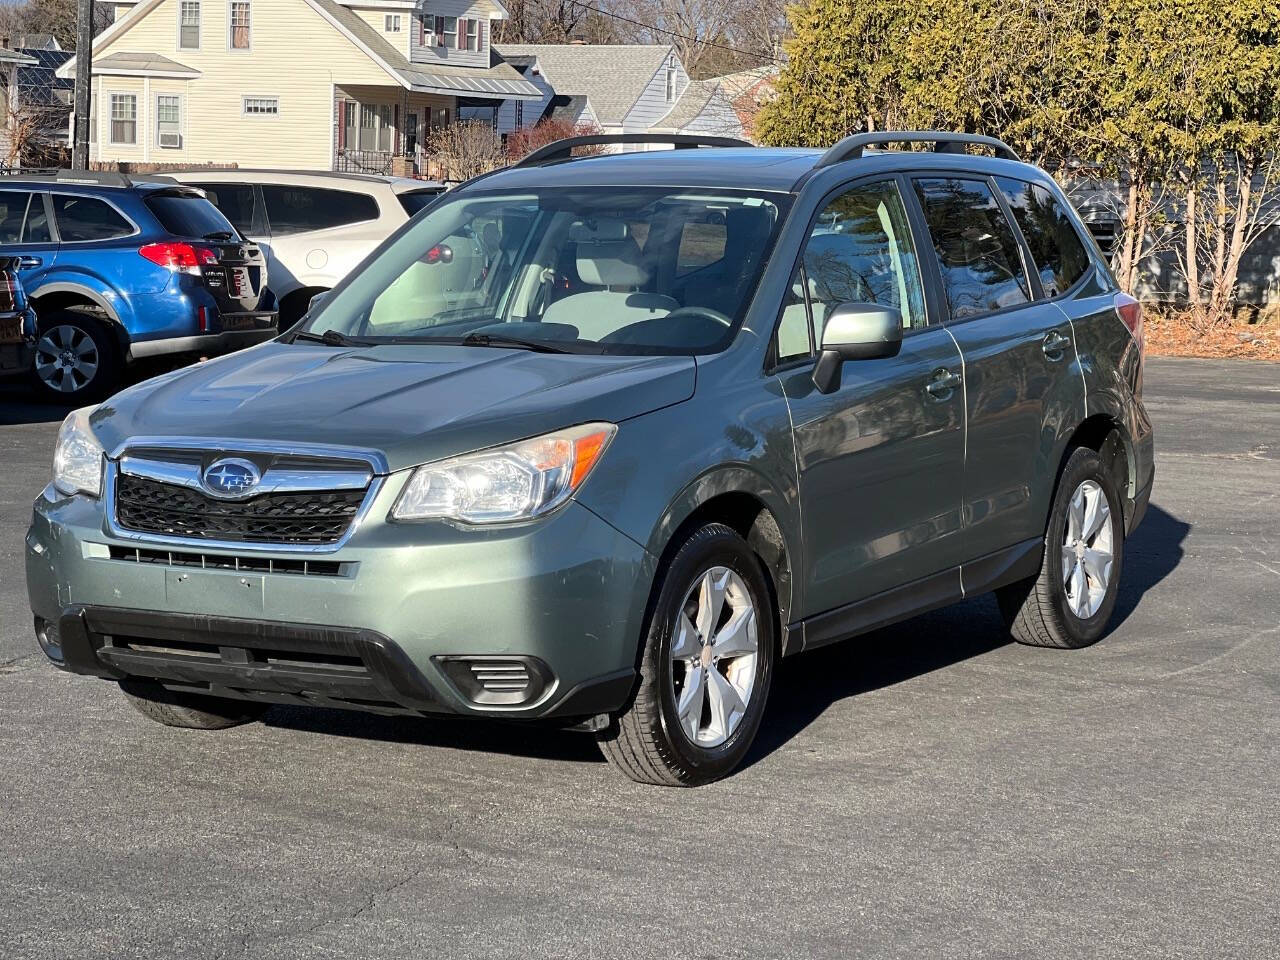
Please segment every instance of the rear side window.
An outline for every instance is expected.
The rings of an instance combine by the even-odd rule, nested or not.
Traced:
[[[263,185],[261,189],[271,233],[279,235],[332,228],[377,219],[380,212],[376,201],[368,195],[347,191],[319,188],[272,185]]]
[[[1011,208],[1026,241],[1046,295],[1052,297],[1065,292],[1079,280],[1089,268],[1090,259],[1066,209],[1050,191],[1038,185],[1008,178],[998,178],[997,183]]]
[[[412,216],[436,199],[442,191],[434,190],[423,190],[398,194],[398,199],[406,214]]]
[[[936,251],[952,320],[963,319],[1030,302],[1030,290],[1015,235],[986,182],[956,178],[918,180],[915,184]]]
[[[197,196],[162,192],[152,194],[145,199],[145,204],[156,217],[165,231],[175,236],[206,239],[233,239],[236,235],[235,229],[225,216],[210,201]]]
[[[246,236],[254,232],[254,211],[255,207],[254,190],[252,185],[217,183],[196,184],[205,192],[209,199],[240,233]]]
[[[134,233],[134,227],[108,203],[95,197],[64,194],[54,194],[52,198],[55,219],[61,242],[78,242],[106,240],[128,236]]]
[[[42,195],[20,191],[0,191],[0,244],[50,242],[50,235]]]

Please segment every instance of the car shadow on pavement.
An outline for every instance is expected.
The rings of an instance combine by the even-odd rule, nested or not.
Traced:
[[[754,745],[743,766],[751,765],[794,738],[838,701],[905,681],[989,652],[1012,642],[1000,615],[993,595],[985,595],[782,662],[775,676],[769,706]],[[1135,533],[1125,543],[1124,567],[1113,620],[1101,643],[1129,617],[1145,594],[1172,572],[1183,556],[1182,544],[1191,526],[1153,504]]]

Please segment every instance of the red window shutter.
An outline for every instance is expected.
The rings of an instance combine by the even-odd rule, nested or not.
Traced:
[[[482,52],[485,48],[485,37],[486,21],[482,19],[477,21],[477,50]]]
[[[439,47],[445,47],[444,20],[444,16],[435,16],[435,23],[436,45]]]
[[[398,156],[401,152],[401,135],[400,108],[400,104],[393,104],[393,153]]]
[[[340,100],[337,105],[337,121],[338,125],[337,134],[337,142],[339,150],[345,148],[347,102]]]
[[[417,41],[419,46],[425,45],[425,15],[418,15],[415,17],[417,24]]]
[[[458,23],[457,49],[461,50],[465,50],[467,46],[466,42],[469,20],[464,18],[459,18]]]

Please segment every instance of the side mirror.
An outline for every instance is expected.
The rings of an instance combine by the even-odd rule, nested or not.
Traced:
[[[323,302],[328,296],[331,291],[325,290],[313,295],[308,302],[307,314],[313,313]]]
[[[896,308],[870,303],[846,302],[836,306],[828,317],[824,328],[820,353],[813,372],[813,383],[821,393],[830,393],[840,388],[843,361],[894,357],[900,352],[902,340],[901,314]]]

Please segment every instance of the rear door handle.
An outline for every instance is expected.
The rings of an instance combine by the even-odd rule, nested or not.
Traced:
[[[1063,351],[1072,343],[1070,338],[1055,330],[1049,332],[1045,337],[1042,343],[1042,350],[1048,359],[1056,361],[1062,359]]]
[[[945,399],[953,390],[962,384],[962,376],[944,368],[935,372],[934,377],[926,385],[925,390],[932,397],[938,399]]]
[[[28,269],[40,266],[43,262],[42,258],[33,256],[20,256],[18,260],[19,269]]]

